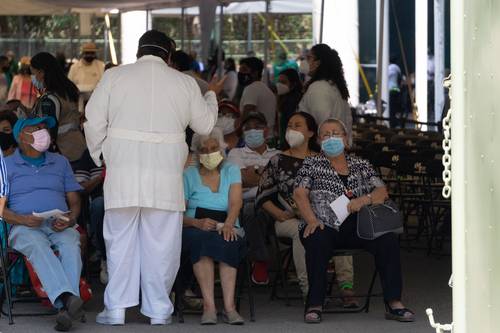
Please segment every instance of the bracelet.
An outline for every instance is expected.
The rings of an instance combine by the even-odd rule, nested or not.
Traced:
[[[369,204],[370,206],[373,202],[373,199],[371,194],[367,194],[367,196],[369,199],[370,200]]]

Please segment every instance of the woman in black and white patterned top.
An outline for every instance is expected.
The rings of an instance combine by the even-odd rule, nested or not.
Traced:
[[[368,161],[359,158],[347,156],[344,151],[348,143],[345,127],[341,121],[334,119],[328,119],[320,126],[319,135],[322,152],[316,156],[306,158],[295,180],[294,198],[303,220],[300,227],[301,240],[306,251],[306,260],[309,282],[309,291],[304,319],[308,323],[320,322],[327,286],[327,265],[334,249],[363,248],[373,254],[380,277],[386,306],[386,318],[401,321],[414,321],[414,314],[401,303],[402,284],[399,242],[396,234],[388,233],[372,241],[360,239],[357,235],[357,213],[365,205],[384,203],[388,196],[386,188]],[[344,194],[349,200],[347,209],[351,215],[341,222],[329,205]]]

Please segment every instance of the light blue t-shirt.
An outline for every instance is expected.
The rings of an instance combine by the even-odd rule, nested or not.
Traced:
[[[229,201],[229,194],[230,186],[233,184],[241,183],[241,175],[240,168],[236,165],[225,161],[220,170],[220,182],[218,192],[212,192],[210,188],[204,185],[199,172],[199,168],[194,166],[188,168],[183,172],[185,200],[188,202],[185,214],[189,217],[194,218],[197,207],[208,209],[223,211],[228,211]],[[239,222],[236,220],[236,226],[239,226]]]

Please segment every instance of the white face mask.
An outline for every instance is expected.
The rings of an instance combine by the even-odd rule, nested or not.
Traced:
[[[276,84],[277,94],[279,95],[283,95],[287,94],[290,90],[288,86],[280,82],[279,82],[277,83]]]
[[[222,116],[217,119],[217,121],[215,127],[217,127],[221,129],[223,133],[223,135],[226,135],[234,132],[235,130],[235,119],[229,116]]]
[[[304,60],[300,62],[299,72],[304,75],[308,75],[309,73],[309,65],[308,61]]]
[[[304,134],[298,131],[290,129],[287,129],[285,137],[286,140],[292,149],[293,148],[300,146],[305,140],[305,138]]]

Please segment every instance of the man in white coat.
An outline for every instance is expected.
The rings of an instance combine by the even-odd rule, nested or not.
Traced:
[[[218,110],[216,96],[223,87],[223,81],[210,83],[207,94],[202,96],[195,80],[168,66],[171,54],[175,49],[175,43],[163,33],[151,29],[139,39],[138,60],[133,64],[121,66],[106,71],[86,107],[86,122],[84,126],[89,151],[96,164],[101,166],[101,154],[107,169],[104,187],[105,209],[104,230],[109,278],[104,297],[105,310],[96,317],[97,324],[123,325],[125,321],[125,309],[139,304],[139,295],[141,291],[141,313],[151,318],[151,325],[169,324],[173,309],[169,295],[179,267],[182,235],[182,218],[185,208],[182,172],[188,153],[185,137],[186,126],[203,135],[210,133],[217,119]]]

